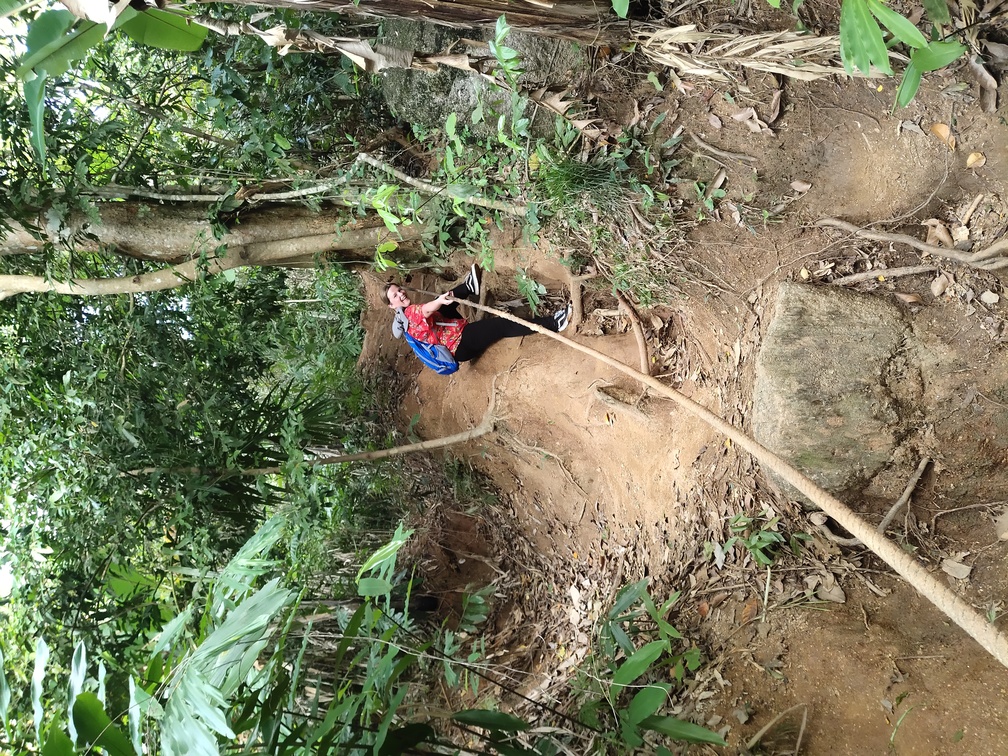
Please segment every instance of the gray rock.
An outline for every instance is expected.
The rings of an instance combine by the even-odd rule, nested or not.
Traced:
[[[752,422],[755,439],[787,460],[827,490],[838,494],[861,489],[888,461],[906,430],[904,418],[913,412],[906,408],[921,396],[921,382],[919,370],[903,351],[910,329],[897,307],[883,300],[833,288],[785,284],[780,287],[776,307],[756,364]]]

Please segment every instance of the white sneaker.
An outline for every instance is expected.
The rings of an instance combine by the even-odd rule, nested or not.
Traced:
[[[573,305],[569,303],[565,309],[557,311],[554,315],[554,317],[557,327],[557,332],[563,332],[568,326],[572,315]]]

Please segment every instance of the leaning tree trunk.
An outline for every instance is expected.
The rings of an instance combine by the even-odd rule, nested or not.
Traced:
[[[71,232],[77,240],[73,249],[101,253],[113,252],[122,256],[163,263],[165,267],[137,275],[109,278],[80,278],[61,281],[33,275],[0,275],[0,299],[27,292],[54,292],[87,296],[161,290],[181,286],[201,275],[211,275],[242,266],[306,267],[322,262],[371,262],[376,245],[388,240],[402,244],[395,257],[403,262],[422,258],[418,245],[407,243],[419,240],[426,229],[418,223],[400,227],[397,234],[371,219],[348,224],[346,211],[313,212],[299,207],[264,208],[243,213],[241,222],[219,239],[214,237],[207,206],[196,204],[152,204],[130,201],[97,204],[97,219],[83,216],[73,217],[61,233]],[[42,244],[23,229],[19,228],[0,238],[0,255],[39,254]],[[52,229],[50,241],[58,247],[61,229]]]
[[[336,0],[320,0],[309,7],[312,12],[327,11],[352,16],[422,20],[457,28],[470,28],[481,27],[492,29],[498,17],[505,15],[509,24],[522,31],[570,39],[589,44],[606,44],[629,39],[627,23],[616,16],[609,0],[561,0],[555,2],[488,0],[461,0],[457,2],[442,0],[361,0],[357,3],[340,2]],[[281,7],[304,11],[307,7],[299,0],[236,0],[241,4],[272,7]]]

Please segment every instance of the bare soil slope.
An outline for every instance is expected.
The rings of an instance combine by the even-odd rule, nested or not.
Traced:
[[[404,344],[392,340],[377,278],[368,278],[367,343],[362,361],[417,375],[401,409],[403,429],[418,414],[414,432],[427,439],[476,426],[495,395],[498,430],[464,449],[455,449],[491,478],[501,493],[499,505],[473,515],[464,535],[509,590],[495,617],[506,659],[531,697],[549,698],[570,664],[587,654],[593,622],[623,584],[648,576],[658,591],[683,590],[677,626],[706,649],[707,662],[680,713],[726,733],[734,751],[787,708],[804,704],[760,739],[763,752],[793,752],[799,731],[805,753],[1005,754],[1008,742],[1008,672],[861,548],[840,547],[816,528],[800,505],[782,496],[749,459],[671,403],[645,394],[626,377],[541,335],[503,343],[449,379],[422,371]],[[683,143],[681,178],[708,182],[721,166],[727,169],[726,196],[717,216],[693,227],[684,246],[663,252],[689,258],[678,292],[643,316],[653,354],[662,354],[666,379],[698,402],[749,431],[753,364],[780,281],[793,280],[823,285],[850,273],[922,263],[920,255],[901,245],[867,242],[810,226],[820,216],[838,216],[859,224],[900,219],[885,229],[925,236],[917,221],[934,217],[951,227],[977,195],[982,195],[969,226],[975,244],[983,245],[1004,233],[1008,195],[1008,108],[988,115],[935,75],[909,109],[889,115],[893,83],[785,84],[782,111],[767,133],[754,134],[732,114],[751,105],[762,113],[778,84],[768,75],[747,82],[668,94],[648,117],[669,113],[664,129],[683,128],[724,151],[753,156],[756,167]],[[1000,280],[992,274],[932,258],[936,272],[857,283],[858,289],[898,302],[911,317],[931,320],[967,357],[948,379],[946,438],[963,437],[969,455],[950,449],[918,487],[897,534],[936,572],[946,556],[973,566],[968,579],[946,578],[969,602],[994,616],[1008,607],[1008,542],[998,540],[990,516],[1004,492],[994,491],[973,473],[1006,461],[1005,429],[991,424],[989,409],[1008,402],[974,373],[1005,350],[1005,301]],[[810,533],[799,556],[760,570],[740,546],[720,561],[703,553],[705,542],[724,543],[731,515],[781,514],[783,531]],[[603,285],[585,298],[586,323],[572,337],[635,367],[640,354],[627,320],[609,315],[618,306]],[[546,250],[515,249],[503,240],[485,284],[502,300],[513,297],[511,278],[516,260],[532,261],[531,274],[561,296],[567,272]],[[862,498],[847,502],[875,523],[899,494],[918,459],[899,458]],[[959,142],[953,152],[927,130],[933,122],[951,124]],[[984,153],[986,165],[969,171],[964,163],[971,152]],[[443,523],[441,545],[449,550],[458,527]],[[939,296],[930,287],[940,273],[951,283]],[[447,288],[448,281],[425,280],[420,288]],[[1002,295],[996,304],[979,301],[984,291]],[[764,225],[760,209],[781,209]],[[812,184],[804,193],[791,187],[793,180]]]

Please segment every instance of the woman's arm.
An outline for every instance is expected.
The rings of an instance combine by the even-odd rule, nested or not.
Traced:
[[[428,318],[440,309],[441,306],[449,304],[453,301],[453,299],[450,292],[446,292],[433,301],[424,304],[420,306],[421,312],[424,318]]]

